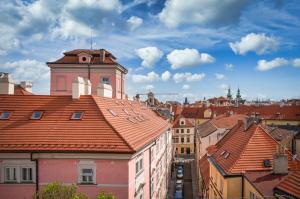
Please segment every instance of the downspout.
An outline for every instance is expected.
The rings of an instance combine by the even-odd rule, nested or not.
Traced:
[[[121,99],[123,99],[123,73],[121,71]]]
[[[36,193],[38,194],[39,190],[39,164],[38,159],[33,159],[33,153],[30,154],[31,160],[32,161],[36,162],[35,163],[35,171],[36,177],[35,182],[36,180]],[[38,195],[37,196],[38,199]]]
[[[149,178],[150,176],[149,180],[150,178],[149,188],[150,192],[148,193],[150,194],[149,197],[151,199],[151,192],[152,194],[151,185],[151,180],[152,176],[151,175],[151,164],[152,166],[151,162],[152,164],[151,160],[152,156],[151,158],[151,148],[150,146],[149,157]]]

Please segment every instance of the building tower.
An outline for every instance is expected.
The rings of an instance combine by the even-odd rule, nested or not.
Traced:
[[[239,100],[241,99],[240,89],[238,88],[236,96],[236,99]]]
[[[185,97],[184,104],[184,106],[188,106],[189,104],[187,97]]]
[[[232,100],[231,90],[229,86],[228,90],[227,97],[228,100]]]

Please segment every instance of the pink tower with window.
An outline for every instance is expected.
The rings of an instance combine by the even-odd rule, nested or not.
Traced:
[[[92,94],[97,95],[97,86],[101,83],[110,84],[112,88],[112,98],[123,99],[125,98],[125,77],[128,72],[126,68],[121,65],[116,61],[116,57],[106,50],[104,49],[93,50],[83,49],[77,49],[71,51],[65,52],[63,57],[53,62],[47,62],[47,64],[50,68],[51,72],[50,95],[72,95],[72,83],[75,78],[79,76],[81,77],[88,78],[91,82],[92,86],[91,90]]]

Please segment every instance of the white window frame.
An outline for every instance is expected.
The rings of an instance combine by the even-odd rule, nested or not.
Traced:
[[[140,155],[140,156],[136,158],[135,165],[135,173],[136,177],[140,175],[142,172],[143,174],[144,169],[143,156],[144,155]]]
[[[111,85],[111,78],[107,76],[102,76],[101,79],[101,83],[107,84]],[[108,79],[108,83],[107,81],[103,81],[105,77],[106,78]]]
[[[4,183],[18,183],[18,167],[16,166],[5,166],[4,169],[3,175],[4,179]],[[15,179],[12,180],[10,179],[5,178],[7,177],[7,169],[9,169],[10,176],[13,172],[11,172],[13,168],[14,170],[15,168]]]
[[[20,169],[20,181],[23,183],[32,183],[34,179],[34,170],[33,166],[21,166]],[[31,169],[31,180],[23,180],[23,169],[24,169],[28,170],[26,169]],[[28,172],[27,170],[26,172]]]
[[[78,165],[78,183],[81,184],[96,184],[96,175],[97,177],[96,169],[96,165],[94,161],[80,161]],[[92,169],[92,182],[84,182],[83,179],[83,169]]]

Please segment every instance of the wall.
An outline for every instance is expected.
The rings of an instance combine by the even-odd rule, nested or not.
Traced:
[[[298,138],[299,139],[295,139],[296,147],[296,151],[297,157],[300,161],[300,139]]]
[[[266,125],[291,125],[295,126],[300,125],[300,121],[286,120],[265,120],[262,122]]]
[[[254,188],[256,187],[253,187],[251,183],[244,177],[244,197],[246,198],[250,198],[250,192],[251,192],[257,196],[259,198],[265,198]]]
[[[191,149],[190,150],[190,154],[194,154],[194,135],[195,129],[194,127],[190,127],[190,128],[173,128],[173,145],[174,149],[178,149],[176,153],[179,154],[183,154],[187,154],[187,148]],[[175,142],[175,137],[178,137],[178,142]],[[181,152],[182,147],[184,150],[184,152],[182,153]],[[182,137],[184,140],[184,142],[181,142]],[[187,138],[189,137],[189,142],[187,142]],[[187,131],[189,129],[190,132],[188,134]],[[177,130],[179,130],[179,133],[177,133]],[[183,130],[183,133],[181,133],[181,130]]]

